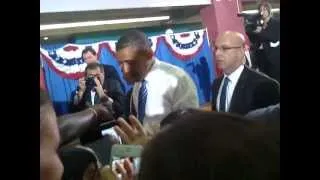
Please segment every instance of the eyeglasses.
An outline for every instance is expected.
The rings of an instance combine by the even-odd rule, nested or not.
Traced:
[[[220,49],[221,50],[224,52],[225,51],[232,49],[242,48],[244,46],[225,46],[219,47],[215,46],[214,49],[216,51]]]

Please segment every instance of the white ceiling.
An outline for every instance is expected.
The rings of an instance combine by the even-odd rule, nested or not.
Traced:
[[[197,23],[201,24],[200,9],[206,6],[204,5],[194,5],[192,6],[178,6],[164,7],[142,8],[98,10],[84,11],[63,12],[53,13],[55,12],[45,13],[40,13],[40,24],[55,24],[60,23],[81,22],[88,21],[107,20],[125,18],[135,18],[153,16],[157,16],[170,15],[170,21],[160,21],[154,22],[134,23],[128,24],[108,25],[93,26],[87,27],[82,27],[62,29],[40,31],[40,38],[47,36],[51,39],[56,39],[67,38],[73,35],[86,33],[106,31],[121,29],[137,28],[146,27],[157,26],[161,26],[169,24],[178,24]],[[256,0],[246,0],[247,2],[243,3],[243,10],[256,9]],[[271,2],[274,8],[279,8],[279,4],[280,0],[275,0]],[[40,0],[48,3],[53,2],[50,0]],[[152,1],[160,1],[158,0],[149,0]],[[93,1],[99,1],[97,0],[90,0]],[[122,1],[120,0],[113,0],[116,1]],[[132,1],[138,1],[136,0],[129,0]],[[170,0],[173,1],[179,1],[177,0]],[[79,2],[82,0],[78,0]]]
[[[157,16],[170,15],[170,21],[161,21],[138,23],[120,24],[92,26],[88,27],[82,27],[50,30],[40,31],[40,37],[49,36],[67,36],[73,34],[102,31],[121,29],[133,28],[144,27],[159,26],[171,23],[177,24],[192,23],[202,22],[199,15],[200,8],[204,6],[189,6],[187,7],[153,8],[145,8],[122,10],[108,10],[90,11],[74,12],[52,13],[40,13],[40,24],[56,24],[60,23],[81,22],[88,21],[107,20],[116,19],[135,18],[153,16]]]
[[[111,0],[89,0],[91,1],[85,0],[55,0],[54,2],[51,0],[40,0],[40,13],[66,12],[83,11],[109,10],[115,10],[139,8],[146,8],[171,7],[188,6],[207,5],[211,4],[211,0],[153,0],[115,0],[117,1]]]

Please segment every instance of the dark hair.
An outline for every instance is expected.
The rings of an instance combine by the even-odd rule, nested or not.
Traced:
[[[102,64],[96,63],[91,63],[87,64],[87,65],[85,69],[85,73],[87,73],[88,70],[94,70],[98,68],[100,68],[100,71],[103,72],[104,72],[104,68]]]
[[[82,148],[74,147],[70,147],[72,148],[66,148],[62,150],[60,150],[59,155],[63,164],[64,167],[64,171],[63,175],[62,180],[73,180],[71,179],[78,180],[82,180],[84,175],[85,170],[87,169],[90,163],[94,163],[95,166],[98,170],[98,160],[96,156],[93,151]]]
[[[87,53],[88,52],[90,52],[94,55],[98,54],[96,52],[92,47],[93,46],[86,46],[82,52],[82,56],[81,56],[83,59],[83,55]]]
[[[160,128],[162,128],[175,122],[181,118],[181,117],[196,111],[199,111],[195,109],[180,109],[175,111],[174,111],[168,114],[160,123]]]
[[[134,47],[140,50],[145,50],[150,48],[151,46],[147,36],[143,32],[136,30],[130,30],[121,37],[120,38],[116,44],[116,51],[118,51],[127,47]]]
[[[263,1],[261,1],[258,5],[258,7],[259,11],[261,7],[265,7],[267,9],[269,16],[272,16],[272,6],[269,2]]]
[[[146,145],[142,155],[140,170],[138,180],[155,180],[172,179],[177,180],[212,179],[235,180],[239,179],[254,180],[275,180],[280,179],[280,147],[277,140],[280,136],[278,130],[274,131],[272,127],[269,128],[257,122],[251,121],[239,116],[224,113],[208,112],[203,112],[199,111],[183,116],[177,121],[167,128],[160,132]],[[277,133],[277,136],[272,135]]]

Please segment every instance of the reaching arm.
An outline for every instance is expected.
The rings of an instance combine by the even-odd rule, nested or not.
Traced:
[[[98,124],[97,118],[95,112],[94,113],[95,110],[91,108],[92,109],[87,109],[83,111],[76,113],[64,115],[59,117],[58,120],[58,127],[60,132],[61,140],[61,145],[64,145],[79,137],[87,130],[91,127],[92,127]]]
[[[87,109],[80,112],[65,115],[58,117],[58,127],[60,132],[61,140],[61,145],[64,145],[70,142],[76,138],[79,137],[90,128],[98,126],[100,123],[109,121],[114,120],[113,115],[112,104],[107,97],[105,97],[101,99],[101,104],[96,105],[92,108]]]

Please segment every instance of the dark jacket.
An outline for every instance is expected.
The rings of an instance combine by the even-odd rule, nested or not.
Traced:
[[[276,104],[280,102],[280,85],[276,80],[272,79],[265,75],[256,71],[245,66],[239,78],[236,86],[233,92],[232,98],[230,104],[229,112],[244,115],[253,110],[265,107]],[[218,77],[220,78],[215,79],[213,83],[212,94],[212,110],[217,110],[216,105],[217,97],[219,90],[220,85],[222,81],[223,77]]]

